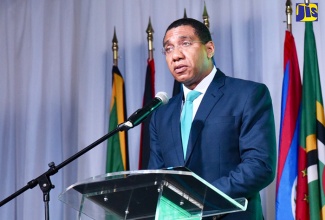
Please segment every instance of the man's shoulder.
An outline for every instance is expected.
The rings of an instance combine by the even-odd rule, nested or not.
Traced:
[[[225,94],[236,94],[239,96],[246,96],[257,92],[258,93],[269,93],[269,91],[267,87],[264,83],[258,82],[252,80],[244,79],[226,75],[225,74],[221,72],[219,77],[215,77],[214,84],[211,89],[215,89],[218,88]]]
[[[262,87],[266,88],[266,85],[263,83],[247,79],[240,78],[232,76],[227,75],[220,71],[221,75],[221,77],[218,77],[222,79],[223,78],[225,86],[236,87],[234,88],[243,89],[253,89],[257,87]]]

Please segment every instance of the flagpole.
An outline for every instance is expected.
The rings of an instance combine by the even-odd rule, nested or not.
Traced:
[[[151,20],[149,16],[149,21],[148,26],[146,30],[148,43],[148,46],[149,58],[147,59],[152,60],[153,58],[153,49],[154,51],[153,44],[153,35],[154,31],[151,24]]]
[[[291,0],[287,0],[286,3],[286,8],[287,22],[286,20],[287,24],[287,29],[291,34],[292,32],[292,5]]]
[[[210,25],[209,20],[209,15],[208,15],[205,2],[204,3],[204,8],[202,18],[203,16],[203,22],[206,26],[208,29]]]
[[[112,41],[112,45],[113,57],[113,64],[114,66],[118,66],[118,41],[116,35],[116,30],[114,26],[114,33]]]

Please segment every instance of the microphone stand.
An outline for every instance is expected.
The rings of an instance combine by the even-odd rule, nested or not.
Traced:
[[[118,132],[122,131],[126,131],[132,127],[132,123],[130,127],[129,121],[119,125],[113,130],[108,133],[91,144],[75,154],[56,166],[54,162],[50,162],[48,165],[50,168],[45,172],[38,177],[28,182],[26,186],[23,187],[2,201],[0,203],[0,207],[7,203],[21,194],[29,189],[34,188],[38,184],[43,193],[43,197],[45,212],[45,220],[49,220],[49,211],[50,191],[55,187],[52,183],[50,177],[58,172],[62,168],[73,161],[92,149],[96,146],[103,142]]]

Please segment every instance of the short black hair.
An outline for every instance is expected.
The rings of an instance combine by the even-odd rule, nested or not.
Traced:
[[[169,25],[165,33],[164,39],[166,35],[166,34],[170,29],[185,25],[186,26],[190,26],[194,28],[194,32],[199,38],[202,42],[206,43],[210,41],[212,41],[211,35],[209,29],[201,22],[192,18],[182,18],[175,21]]]

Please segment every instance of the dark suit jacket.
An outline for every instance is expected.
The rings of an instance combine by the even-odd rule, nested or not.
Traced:
[[[183,94],[179,94],[170,99],[169,103],[158,108],[152,115],[150,125],[151,146],[150,158],[148,168],[153,169],[181,166],[185,166],[231,197],[235,198],[244,197],[248,199],[248,207],[246,211],[226,215],[222,219],[244,220],[263,219],[262,210],[259,192],[274,180],[276,165],[276,148],[274,118],[272,103],[268,89],[264,84],[228,77],[218,69],[217,73],[206,92],[193,121],[186,157],[184,162],[180,129],[180,118]]]

